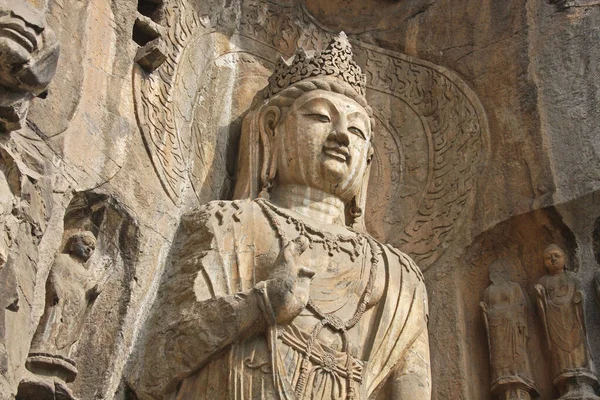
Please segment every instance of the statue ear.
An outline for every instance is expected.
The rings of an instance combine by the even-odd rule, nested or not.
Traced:
[[[265,134],[270,138],[274,136],[276,127],[280,120],[281,116],[281,111],[279,107],[273,106],[268,106],[260,111],[259,124],[261,131]]]
[[[275,134],[275,130],[280,120],[281,114],[280,108],[275,106],[268,106],[259,111],[258,120],[258,125],[260,133],[260,139],[262,146],[262,154],[261,156],[262,162],[260,174],[261,190],[259,196],[268,198],[268,194],[272,187],[276,172],[276,167],[277,149],[273,142],[273,138]]]
[[[371,144],[368,150],[367,157],[367,165],[370,165],[372,161],[374,154],[374,149],[372,144]]]

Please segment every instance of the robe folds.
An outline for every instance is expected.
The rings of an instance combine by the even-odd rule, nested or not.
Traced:
[[[184,216],[163,275],[154,304],[130,361],[128,382],[140,399],[179,400],[214,400],[295,399],[289,388],[295,384],[303,340],[306,334],[292,323],[241,336],[237,331],[241,317],[239,310],[254,310],[249,294],[258,283],[268,279],[268,270],[280,251],[280,240],[274,228],[254,200],[212,202]],[[421,272],[410,258],[390,246],[380,245],[381,294],[377,303],[370,307],[357,326],[361,338],[356,355],[348,364],[348,355],[316,342],[314,355],[315,365],[309,379],[309,389],[303,399],[345,399],[351,390],[355,399],[429,399],[431,389],[427,324],[427,296]],[[351,380],[347,380],[348,374],[340,369],[338,365],[350,365]]]

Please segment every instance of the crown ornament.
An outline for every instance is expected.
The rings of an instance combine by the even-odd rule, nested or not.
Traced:
[[[290,86],[302,80],[314,77],[331,77],[343,81],[354,89],[360,96],[364,97],[366,88],[366,77],[353,59],[353,54],[351,46],[345,33],[340,31],[340,34],[334,37],[324,51],[316,51],[310,56],[302,48],[297,50],[293,59],[289,62],[280,57],[273,73],[268,80],[269,84],[266,89],[265,99],[270,98]]]

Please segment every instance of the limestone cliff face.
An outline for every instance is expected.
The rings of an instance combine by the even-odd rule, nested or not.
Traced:
[[[556,398],[542,324],[535,308],[535,284],[545,273],[543,249],[557,242],[566,252],[567,266],[583,284],[590,352],[597,361],[600,357],[600,310],[595,300],[594,275],[598,270],[600,226],[600,141],[599,137],[600,7],[591,0],[459,0],[345,1],[287,0],[265,1],[167,0],[25,0],[32,13],[22,13],[23,37],[45,25],[53,31],[60,48],[56,70],[46,89],[27,92],[27,113],[21,128],[0,135],[0,398],[13,398],[21,381],[28,375],[27,356],[46,303],[46,282],[57,255],[64,252],[67,239],[75,232],[91,231],[97,239],[96,250],[86,265],[94,277],[108,277],[85,319],[79,339],[69,353],[79,373],[68,386],[79,399],[130,399],[132,391],[122,379],[155,297],[181,214],[212,200],[233,198],[241,120],[258,90],[264,87],[279,55],[290,57],[296,48],[317,49],[335,32],[346,31],[367,78],[367,98],[375,112],[377,140],[366,212],[367,227],[380,241],[392,244],[413,257],[424,272],[429,298],[429,325],[434,399],[491,399],[487,337],[478,305],[488,282],[488,265],[505,257],[513,267],[510,280],[520,285],[526,297],[531,374],[542,399]],[[0,50],[6,38],[31,54],[34,47],[7,34],[0,23]],[[0,22],[10,13],[14,1],[0,0]],[[6,52],[0,52],[1,65],[13,65]]]

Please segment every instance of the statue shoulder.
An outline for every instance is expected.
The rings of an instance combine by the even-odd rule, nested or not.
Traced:
[[[426,290],[424,277],[420,269],[412,259],[405,253],[389,244],[383,244],[382,248],[384,252],[384,257],[387,261],[389,270],[388,277],[391,281],[399,281],[395,283],[400,285],[400,290],[399,294],[401,297],[403,292],[407,289],[413,299],[413,303],[417,305],[414,309],[416,313],[423,316],[427,325],[429,318],[428,295]]]
[[[388,254],[388,258],[390,263],[391,264],[397,263],[399,267],[404,269],[408,278],[409,279],[424,284],[424,277],[420,269],[412,259],[405,253],[393,246],[389,244],[383,244],[382,246]],[[389,266],[393,268],[393,265]]]

